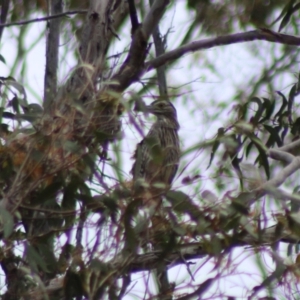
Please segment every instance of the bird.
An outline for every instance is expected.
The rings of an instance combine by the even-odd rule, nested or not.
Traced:
[[[133,176],[133,183],[134,193],[138,194],[145,189],[149,191],[153,198],[163,194],[170,189],[172,183],[177,171],[180,157],[180,143],[178,133],[180,126],[178,122],[176,109],[170,101],[166,100],[157,100],[146,106],[145,111],[150,113],[156,116],[156,120],[143,140],[138,144],[133,158],[135,159],[131,172]]]

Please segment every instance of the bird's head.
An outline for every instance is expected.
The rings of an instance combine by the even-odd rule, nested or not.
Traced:
[[[164,100],[158,100],[153,102],[148,106],[146,107],[148,112],[153,114],[159,118],[161,117],[165,117],[170,118],[177,119],[177,113],[175,108],[170,101]]]

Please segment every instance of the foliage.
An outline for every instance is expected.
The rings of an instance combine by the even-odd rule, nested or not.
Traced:
[[[1,293],[2,299],[127,299],[137,297],[151,299],[231,298],[244,296],[257,297],[280,295],[288,298],[296,289],[299,276],[299,184],[296,174],[300,167],[299,158],[300,114],[297,100],[300,90],[300,76],[295,71],[300,41],[297,24],[300,5],[297,1],[231,1],[189,0],[184,3],[184,9],[191,19],[184,32],[172,40],[172,29],[163,17],[178,13],[176,3],[165,1],[106,1],[90,0],[89,4],[73,0],[67,2],[62,14],[62,0],[42,1],[6,1],[1,2],[1,38],[12,39],[17,49],[13,64],[8,63],[9,54],[0,47],[0,65],[8,65],[9,74],[0,74],[1,119],[0,136],[0,185],[2,198],[0,204],[0,262],[5,279]],[[127,175],[126,142],[130,143],[128,125],[135,134],[135,145],[144,134],[145,121],[130,110],[145,111],[145,101],[150,95],[151,99],[172,99],[179,112],[184,111],[197,124],[199,117],[193,115],[200,104],[205,107],[202,123],[215,124],[207,140],[195,126],[195,138],[182,147],[182,156],[176,184],[160,198],[163,202],[155,208],[146,204],[147,194],[137,197],[133,194],[134,184]],[[170,84],[166,86],[175,65],[185,60],[184,72],[197,70],[206,76],[218,75],[218,66],[204,49],[239,43],[248,41],[247,54],[264,62],[243,84],[234,90],[230,98],[222,101],[222,91],[204,99],[182,87],[177,88],[175,96]],[[47,32],[45,83],[43,95],[32,87],[30,53]],[[237,250],[248,254],[242,279],[251,277],[247,269],[255,256],[258,279],[236,291],[215,287],[239,274]],[[184,269],[185,279],[173,278],[175,271]],[[28,31],[42,23],[34,39]],[[77,66],[71,70],[67,60],[77,60]],[[282,78],[287,89],[282,91],[278,87]],[[195,36],[207,43],[196,46]],[[173,53],[167,47],[170,40],[174,49]],[[118,48],[117,39],[122,39],[122,48]],[[182,54],[196,52],[187,59]],[[205,188],[205,178],[212,179]],[[259,44],[253,40],[268,41]],[[57,18],[47,18],[60,13]],[[241,30],[241,36],[233,35]],[[199,152],[203,161],[199,164]],[[65,83],[59,82],[65,76]]]

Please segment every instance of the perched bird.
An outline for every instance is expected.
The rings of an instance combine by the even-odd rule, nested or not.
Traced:
[[[160,195],[167,191],[170,187],[177,171],[180,155],[180,146],[178,134],[179,126],[176,110],[172,103],[166,100],[158,100],[146,107],[146,111],[155,115],[157,119],[146,136],[138,145],[134,155],[135,161],[131,171],[133,176],[134,190],[134,194],[139,194],[141,190],[147,189],[153,197],[157,195]]]

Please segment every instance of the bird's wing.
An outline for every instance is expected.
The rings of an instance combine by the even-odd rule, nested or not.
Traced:
[[[161,170],[165,173],[164,175],[165,179],[168,184],[171,184],[177,172],[179,163],[180,153],[179,149],[171,148],[173,149],[168,149],[168,156],[167,154],[163,162],[164,170]]]
[[[145,138],[138,144],[134,155],[135,162],[132,168],[131,172],[133,176],[133,180],[134,179],[145,177],[146,172],[147,174],[151,173],[151,168],[152,170],[153,166],[151,167],[153,160],[153,151],[154,147],[156,147],[160,148],[160,144],[156,131],[151,128],[149,132]]]

